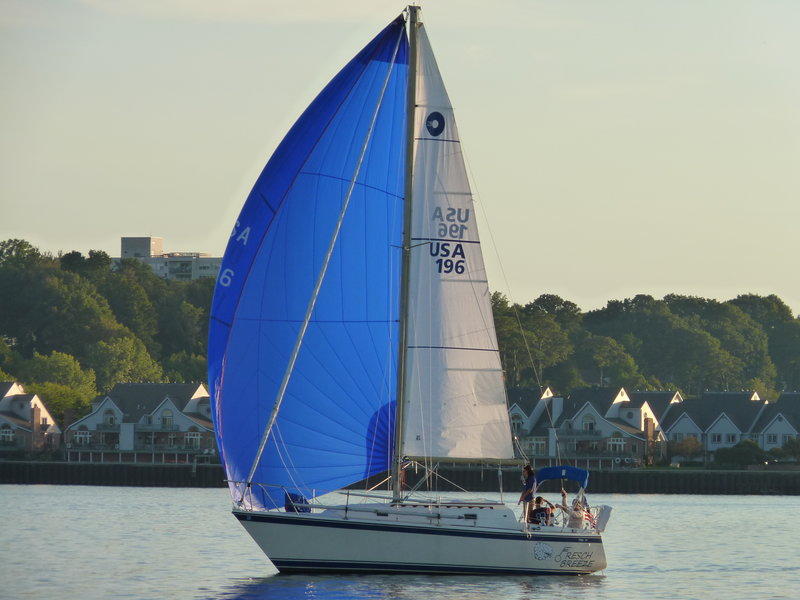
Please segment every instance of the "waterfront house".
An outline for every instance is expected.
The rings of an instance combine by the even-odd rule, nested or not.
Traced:
[[[769,404],[753,391],[745,392],[705,392],[699,398],[689,399],[670,407],[664,419],[663,428],[668,440],[674,442],[679,442],[688,437],[695,437],[701,444],[704,453],[712,459],[717,450],[734,446],[743,439],[751,438],[758,422]]]
[[[800,433],[800,393],[794,392],[783,392],[775,403],[769,404],[761,414],[751,433],[750,437],[759,444],[761,448],[768,451],[782,446],[791,440],[797,438]]]
[[[193,462],[200,458],[206,460],[216,452],[211,420],[209,395],[203,384],[119,383],[107,394],[96,399],[89,414],[68,426],[65,433],[68,461],[185,463]]]
[[[542,398],[548,398],[554,395],[551,389],[548,386],[544,391],[540,391],[540,388],[513,388],[508,390],[508,409],[511,428],[513,435],[518,437],[522,435],[527,427],[532,414],[537,405]]]
[[[22,450],[26,451],[49,450],[57,449],[60,445],[61,431],[42,400],[35,394],[27,394],[22,385],[15,382],[0,382],[0,451],[5,452]]]
[[[550,392],[540,398],[522,429],[521,446],[532,461],[549,464],[559,460],[584,466],[609,467],[642,464],[661,454],[664,439],[657,412],[663,412],[672,399],[681,400],[677,392],[671,392],[665,401],[666,394],[651,398],[658,407],[655,411],[644,396],[630,397],[623,388],[606,388],[596,387],[575,390],[565,397]]]

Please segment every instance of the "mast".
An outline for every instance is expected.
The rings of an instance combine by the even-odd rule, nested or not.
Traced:
[[[403,455],[405,388],[407,356],[408,315],[410,288],[409,281],[411,256],[413,171],[415,126],[417,63],[417,35],[419,6],[410,5],[407,7],[409,28],[409,62],[407,86],[407,99],[406,156],[404,202],[403,233],[399,321],[399,341],[394,450],[394,461],[392,473],[393,497],[400,498],[402,493],[401,482]]]

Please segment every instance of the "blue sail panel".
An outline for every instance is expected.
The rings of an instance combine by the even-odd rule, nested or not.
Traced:
[[[349,203],[282,405],[253,481],[283,487],[309,497],[331,491],[390,468],[394,422],[404,183],[407,41],[402,17],[391,23],[339,72],[300,117],[270,159],[243,206],[223,259],[212,305],[209,339],[209,377],[218,445],[230,481],[245,481],[252,465],[348,190],[359,168]],[[267,494],[265,488],[253,487],[253,504],[269,508],[284,505],[283,491]],[[241,486],[230,486],[235,499],[241,497]]]

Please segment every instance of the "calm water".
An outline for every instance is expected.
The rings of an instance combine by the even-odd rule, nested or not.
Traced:
[[[316,600],[339,599],[531,600],[590,599],[721,599],[800,598],[800,497],[763,497],[591,495],[592,502],[613,504],[615,511],[604,539],[609,566],[604,573],[580,577],[329,576],[279,576],[229,512],[228,490],[55,486],[0,486],[0,598],[73,599],[293,599]]]

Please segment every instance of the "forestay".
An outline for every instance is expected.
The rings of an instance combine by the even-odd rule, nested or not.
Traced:
[[[403,453],[412,456],[476,458],[512,458],[513,454],[501,366],[490,301],[490,295],[478,234],[473,202],[452,107],[424,28],[420,25],[418,35],[417,94],[414,144],[411,269],[410,269],[408,362],[405,396]]]
[[[365,47],[324,89],[293,126],[264,168],[239,216],[222,263],[212,306],[209,339],[209,375],[218,445],[230,480],[243,481],[251,468],[316,281],[353,177],[358,174],[340,232],[279,413],[252,481],[286,486],[310,497],[341,487],[390,468],[396,378],[399,281],[402,237],[405,118],[408,44],[402,18],[398,18]],[[269,508],[283,504],[283,492],[271,495],[254,486],[253,505]],[[244,486],[231,484],[233,499],[241,500]]]

